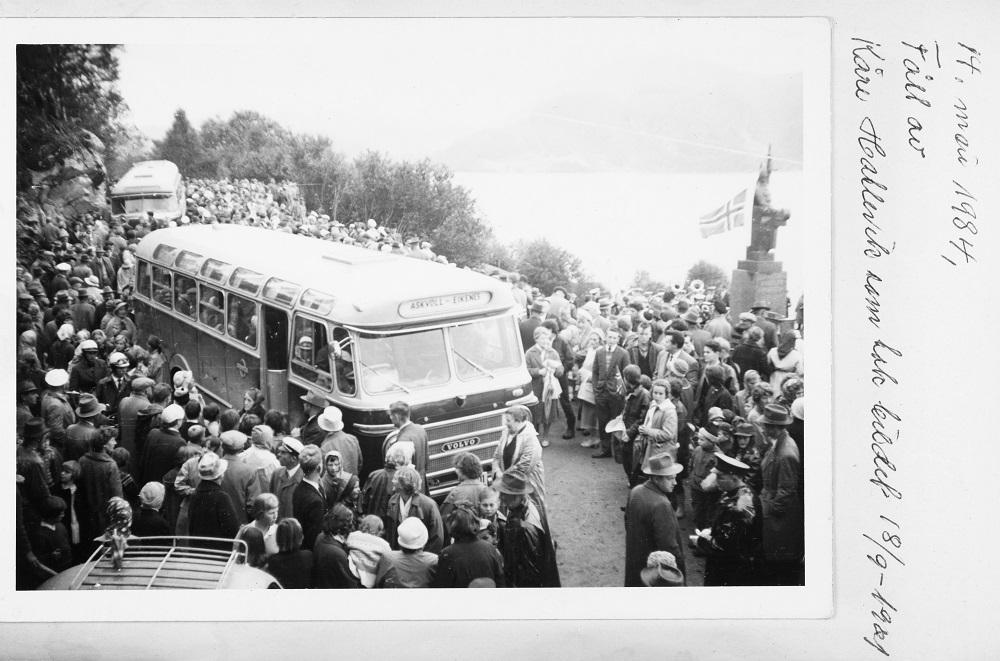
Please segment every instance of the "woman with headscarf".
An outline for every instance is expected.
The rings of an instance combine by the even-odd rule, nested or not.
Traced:
[[[360,494],[359,481],[356,475],[343,470],[343,459],[341,453],[336,450],[330,450],[324,455],[323,470],[321,481],[322,489],[326,499],[326,507],[328,511],[338,503],[342,503],[353,513],[358,513],[358,502]]]
[[[770,380],[770,384],[775,392],[779,392],[781,384],[787,375],[792,374],[803,376],[802,354],[795,348],[797,339],[795,331],[791,331],[782,334],[778,345],[770,350],[767,355],[769,365],[772,370]]]
[[[247,415],[256,415],[259,420],[263,420],[266,413],[263,403],[265,398],[264,393],[258,388],[252,387],[243,393],[243,402],[242,409],[239,411],[241,419]]]
[[[592,439],[583,441],[580,445],[584,447],[595,447],[599,442],[596,435],[597,423],[596,402],[592,379],[594,359],[597,349],[604,344],[604,334],[598,329],[592,329],[587,336],[586,346],[580,348],[577,354],[578,359],[582,356],[582,363],[579,369],[577,380],[580,384],[576,399],[578,408],[577,413],[577,424],[586,436],[594,435]]]

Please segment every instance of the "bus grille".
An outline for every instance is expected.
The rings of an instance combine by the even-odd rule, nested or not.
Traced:
[[[445,423],[440,426],[428,430],[428,462],[427,469],[429,490],[432,496],[443,494],[459,481],[452,467],[455,456],[464,452],[470,452],[476,455],[483,464],[484,472],[488,470],[497,445],[500,439],[503,425],[503,412],[499,410],[496,414],[476,419]]]

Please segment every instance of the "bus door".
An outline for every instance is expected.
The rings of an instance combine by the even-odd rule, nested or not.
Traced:
[[[265,384],[265,393],[269,407],[287,410],[288,402],[288,328],[289,324],[287,311],[264,303],[262,307],[264,324],[264,347],[265,355],[263,380]]]

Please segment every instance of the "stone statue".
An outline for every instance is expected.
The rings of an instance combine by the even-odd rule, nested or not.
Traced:
[[[769,187],[769,179],[771,171],[771,158],[769,153],[766,165],[761,167],[757,182],[752,213],[751,241],[747,249],[747,259],[757,261],[774,261],[771,252],[775,247],[777,229],[787,224],[790,214],[786,209],[776,209],[771,206]]]

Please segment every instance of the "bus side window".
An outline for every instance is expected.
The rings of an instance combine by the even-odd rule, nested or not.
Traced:
[[[229,311],[227,333],[233,338],[252,347],[256,347],[257,341],[257,326],[258,318],[255,302],[233,294],[229,294]]]
[[[150,286],[149,263],[142,260],[138,261],[137,276],[137,292],[143,296],[150,297]]]
[[[174,309],[179,313],[190,318],[195,318],[197,291],[196,283],[193,279],[179,274],[175,274],[174,279]]]
[[[329,355],[331,350],[327,338],[326,328],[324,324],[301,316],[296,316],[294,321],[292,339],[294,343],[291,365],[292,372],[299,376],[308,380],[327,390],[331,390],[333,380],[329,370]]]
[[[333,342],[331,346],[331,362],[336,379],[338,391],[347,395],[354,395],[356,391],[355,376],[353,362],[353,349],[348,331],[336,326],[333,331]]]
[[[154,265],[152,269],[152,299],[159,304],[167,308],[172,308],[172,294],[171,271]]]
[[[210,327],[218,333],[222,333],[225,327],[224,318],[224,295],[222,291],[205,285],[200,285],[200,297],[199,318],[200,322]]]

